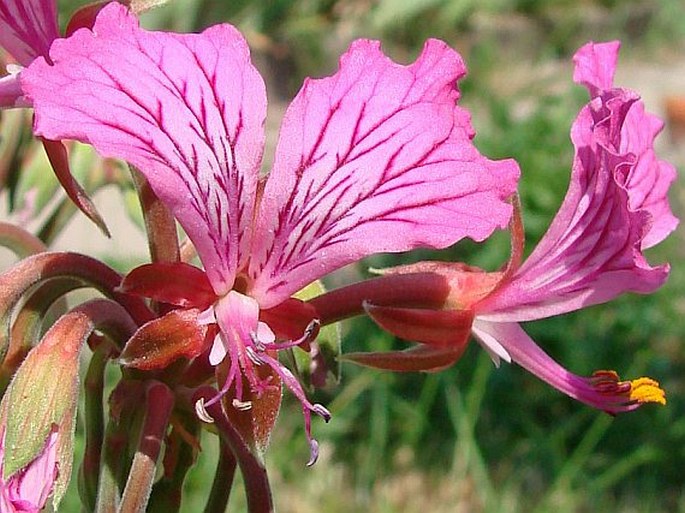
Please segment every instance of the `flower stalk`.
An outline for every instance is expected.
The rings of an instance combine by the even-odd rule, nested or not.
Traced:
[[[169,420],[174,404],[174,397],[170,389],[162,383],[158,382],[147,383],[145,395],[146,401],[145,417],[140,434],[138,445],[129,474],[118,511],[122,513],[144,513],[152,490],[157,461],[162,447]]]

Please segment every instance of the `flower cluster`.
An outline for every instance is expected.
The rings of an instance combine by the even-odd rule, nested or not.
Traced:
[[[85,503],[134,505],[150,496],[134,487],[155,477],[144,458],[155,459],[163,442],[178,459],[164,459],[165,477],[184,473],[178,447],[195,447],[201,423],[214,423],[227,455],[240,463],[252,511],[271,508],[262,456],[280,407],[282,386],[300,401],[313,464],[319,448],[311,433],[311,413],[330,419],[326,407],[311,402],[300,378],[278,355],[296,348],[320,366],[317,337],[324,326],[365,313],[385,330],[419,344],[406,351],[347,354],[349,360],[390,371],[437,370],[457,362],[472,334],[498,363],[515,362],[570,396],[611,413],[631,410],[646,402],[666,403],[663,391],[649,377],[623,382],[614,371],[599,371],[587,378],[574,375],[553,360],[527,336],[518,323],[564,313],[607,301],[625,292],[651,293],[666,281],[669,265],[651,267],[642,252],[663,240],[677,225],[665,197],[676,171],[654,154],[653,143],[662,126],[633,92],[613,86],[619,44],[588,44],[576,53],[574,81],[586,86],[591,98],[572,125],[571,136],[576,150],[568,193],[551,226],[532,254],[523,261],[523,229],[516,191],[520,168],[512,159],[493,161],[477,152],[469,113],[460,106],[457,82],[467,73],[461,56],[441,41],[429,40],[413,64],[399,65],[384,55],[377,41],[356,40],[342,57],[336,74],[306,81],[284,115],[271,171],[261,174],[265,136],[266,90],[242,35],[232,25],[217,25],[195,35],[141,30],[131,2],[103,2],[76,13],[64,39],[59,37],[54,2],[0,0],[0,43],[20,65],[0,81],[0,107],[33,107],[35,136],[42,138],[68,194],[97,224],[105,225],[70,173],[63,139],[91,144],[101,156],[127,162],[147,193],[160,200],[169,218],[145,210],[149,239],[170,251],[153,251],[153,261],[121,277],[99,262],[78,255],[46,254],[28,258],[2,276],[9,292],[0,294],[0,321],[18,338],[24,322],[23,297],[44,311],[68,290],[87,285],[107,296],[68,311],[34,348],[13,349],[14,338],[2,342],[18,369],[3,402],[0,447],[0,502],[3,511],[36,511],[43,507],[61,472],[70,467],[57,435],[68,440],[77,401],[73,392],[34,403],[47,410],[41,430],[17,464],[5,437],[15,440],[23,423],[6,417],[29,418],[33,402],[17,410],[16,393],[55,358],[57,333],[70,339],[64,372],[78,376],[78,354],[86,343],[94,352],[89,373],[102,379],[105,363],[114,360],[126,370],[110,401],[112,424],[83,462],[112,469],[84,479]],[[513,254],[503,270],[491,273],[455,262],[425,262],[383,270],[378,277],[324,293],[317,281],[333,271],[375,253],[446,248],[465,238],[480,241],[509,226]],[[128,480],[116,475],[128,465],[111,463],[118,442],[135,454]],[[178,221],[194,252],[180,252],[173,219]],[[140,444],[124,434],[133,426],[141,431]],[[148,405],[143,420],[132,413],[140,403]],[[318,293],[302,295],[301,290],[314,286]]]

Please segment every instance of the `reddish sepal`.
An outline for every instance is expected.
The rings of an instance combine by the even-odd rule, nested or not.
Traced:
[[[89,219],[95,223],[98,227],[107,237],[112,237],[104,221],[86,192],[71,174],[68,155],[65,145],[60,141],[54,141],[43,138],[39,138],[42,142],[51,165],[58,180],[64,189],[67,195],[73,202]]]
[[[383,329],[403,339],[422,343],[438,348],[450,348],[455,349],[465,345],[471,331],[474,315],[473,310],[436,310],[379,306],[366,303],[364,307],[368,315]]]
[[[208,344],[216,335],[215,325],[206,325],[198,323],[197,318],[201,310],[195,309],[188,310],[174,310],[160,318],[149,322],[138,329],[125,346],[120,357],[120,362],[125,366],[145,370],[162,369],[180,357],[194,358],[207,348]]]
[[[216,296],[204,271],[189,264],[178,262],[160,262],[140,266],[130,272],[123,280],[120,286],[122,292],[150,298],[156,301],[175,305],[186,308],[191,307],[203,310],[207,308],[216,300]]]
[[[466,341],[460,347],[452,348],[438,348],[426,346],[417,346],[402,351],[349,353],[341,356],[340,358],[360,365],[380,370],[385,370],[397,372],[415,372],[419,371],[430,372],[437,372],[453,365],[462,355],[466,346]]]
[[[316,310],[313,306],[298,299],[290,298],[284,301],[277,306],[260,312],[260,320],[268,325],[276,335],[277,339],[284,340],[296,340],[300,338],[313,320],[318,318]],[[310,346],[308,340],[299,346],[306,351],[310,351]]]
[[[83,28],[91,29],[94,24],[97,15],[103,7],[110,3],[110,0],[100,1],[88,4],[75,11],[69,21],[65,31],[65,37],[69,37],[71,35],[77,30]]]
[[[255,456],[261,459],[268,446],[271,434],[280,410],[282,395],[281,380],[275,371],[268,365],[261,365],[255,369],[259,380],[270,382],[258,394],[253,391],[247,380],[243,377],[243,399],[241,404],[234,403],[234,393],[230,392],[223,396],[222,401],[223,408],[230,422],[239,433],[248,447]],[[225,381],[230,362],[226,358],[217,369],[217,382],[221,383]]]

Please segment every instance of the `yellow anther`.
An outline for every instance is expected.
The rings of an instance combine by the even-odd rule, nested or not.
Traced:
[[[631,381],[630,382],[631,387],[630,392],[630,399],[642,403],[656,403],[664,405],[666,404],[666,399],[664,390],[660,388],[659,383],[651,378],[646,377],[642,377]]]

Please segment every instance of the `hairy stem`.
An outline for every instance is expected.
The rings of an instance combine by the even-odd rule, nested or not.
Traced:
[[[145,512],[154,481],[156,464],[160,453],[174,404],[174,396],[170,389],[161,382],[153,382],[147,388],[147,409],[137,451],[134,457],[119,509],[119,513],[141,513]]]

